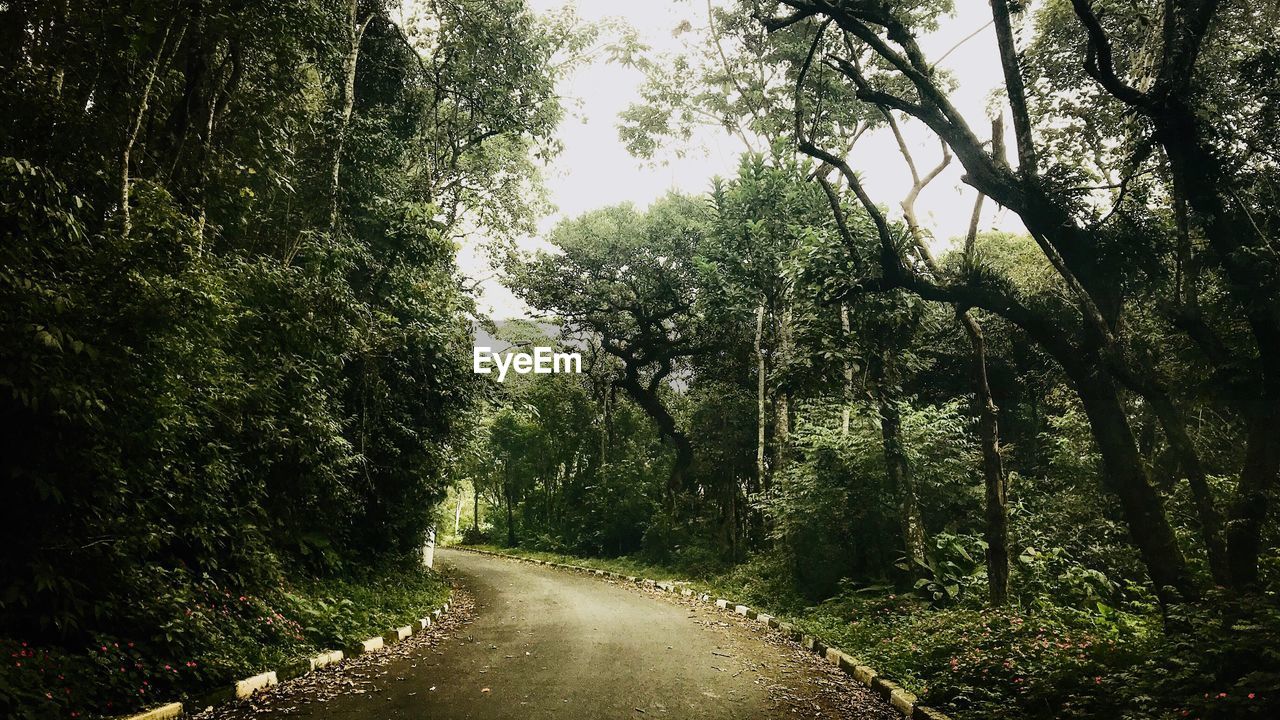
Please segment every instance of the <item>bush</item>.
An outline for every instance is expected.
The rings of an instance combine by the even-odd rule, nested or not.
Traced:
[[[462,529],[460,540],[461,544],[466,545],[481,545],[490,544],[492,541],[491,533],[476,526],[469,526]]]
[[[80,648],[66,649],[17,638],[0,638],[12,661],[0,666],[0,710],[5,717],[28,719],[123,713],[159,702],[193,696],[251,674],[275,668],[323,649],[339,648],[415,619],[447,598],[448,586],[435,574],[418,568],[413,557],[394,563],[385,563],[348,578],[302,579],[261,594],[224,588],[206,580],[195,584],[172,579],[171,590],[158,595],[146,607],[156,629],[153,633],[128,636],[93,634]]]

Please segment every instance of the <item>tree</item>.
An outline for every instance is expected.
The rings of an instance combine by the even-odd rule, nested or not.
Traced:
[[[939,277],[887,248],[878,285],[905,287],[929,299],[954,302],[995,312],[1023,328],[1064,367],[1082,397],[1105,461],[1107,483],[1125,509],[1134,540],[1142,552],[1156,587],[1166,601],[1199,594],[1171,531],[1162,502],[1143,466],[1124,408],[1123,392],[1135,392],[1156,406],[1169,409],[1168,392],[1152,356],[1134,348],[1120,321],[1138,264],[1119,253],[1128,227],[1145,209],[1124,207],[1125,193],[1116,197],[1118,210],[1086,223],[1078,220],[1078,190],[1058,179],[1069,174],[1069,162],[1056,158],[1053,168],[1032,143],[1032,119],[1019,111],[1024,74],[1007,38],[997,37],[1004,53],[1006,93],[1010,95],[1019,147],[1019,169],[1015,171],[988,152],[948,100],[945,82],[924,56],[912,30],[932,23],[930,10],[919,16],[883,3],[862,3],[838,7],[789,1],[792,13],[767,22],[776,31],[819,18],[846,39],[848,49],[819,58],[824,65],[843,74],[857,99],[909,115],[934,131],[950,148],[965,168],[968,183],[1019,215],[1068,289],[1071,305],[1048,312],[1010,295],[995,284]],[[1177,412],[1163,412],[1162,428],[1183,457],[1183,467],[1194,467]],[[1182,62],[1198,41],[1181,37],[1163,49],[1166,64]],[[841,170],[857,193],[857,179],[843,159],[827,153],[823,157]],[[1202,532],[1212,547],[1214,531],[1213,513],[1201,512]],[[1082,62],[1108,62],[1096,47]],[[1061,333],[1063,311],[1073,318],[1067,335]],[[1173,17],[1164,25],[1177,37],[1180,20]],[[1197,472],[1185,473],[1194,488],[1200,485]],[[999,21],[1005,5],[997,3],[994,11]],[[1239,485],[1247,492],[1251,481]]]
[[[561,254],[541,253],[531,258],[510,255],[506,267],[512,289],[534,308],[558,316],[570,331],[598,334],[603,349],[623,362],[622,377],[618,384],[655,423],[662,436],[673,446],[675,457],[668,483],[668,498],[673,504],[684,488],[687,473],[693,462],[693,444],[663,399],[665,385],[686,359],[705,351],[711,344],[697,318],[695,305],[696,269],[693,260],[704,235],[705,209],[694,199],[671,195],[659,201],[642,214],[627,205],[598,210],[559,225],[549,238]]]
[[[167,632],[168,612],[209,588],[274,589],[289,575],[344,572],[416,547],[425,535],[430,504],[444,495],[458,427],[482,391],[469,369],[471,301],[457,281],[454,240],[476,227],[500,235],[527,229],[539,204],[532,154],[555,152],[551,137],[562,112],[553,92],[562,57],[581,40],[570,25],[538,19],[516,0],[430,3],[416,20],[398,24],[388,2],[182,2],[6,3],[0,9],[0,99],[14,107],[0,122],[0,423],[5,447],[0,472],[15,492],[3,512],[3,632],[76,652],[94,632],[131,636],[151,658],[184,657],[203,638]]]

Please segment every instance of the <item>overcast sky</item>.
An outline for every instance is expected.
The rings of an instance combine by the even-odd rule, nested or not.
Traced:
[[[639,99],[640,72],[600,61],[585,65],[564,81],[559,94],[576,102],[558,131],[564,150],[545,171],[546,183],[555,211],[538,224],[542,235],[560,220],[596,208],[628,201],[642,208],[671,189],[694,194],[708,190],[713,176],[731,176],[744,149],[740,141],[721,130],[708,128],[695,137],[694,148],[684,159],[664,154],[665,163],[656,165],[630,157],[617,134],[618,113]],[[696,27],[706,26],[706,0],[648,0],[622,3],[615,0],[528,0],[535,12],[551,12],[570,4],[585,22],[618,17],[636,29],[644,43],[661,52],[676,52],[692,35],[676,38],[672,30],[686,20]],[[990,126],[985,114],[991,92],[1001,81],[993,31],[989,26],[949,55],[941,65],[952,71],[959,83],[952,99],[980,136]],[[851,161],[874,200],[894,208],[910,186],[909,174],[888,132],[861,138]],[[916,202],[921,219],[938,238],[951,238],[965,232],[974,198],[973,190],[961,184],[959,162],[954,163]],[[990,21],[988,0],[956,0],[957,13],[935,33],[920,40],[928,56],[935,59]],[[526,307],[493,279],[481,284],[480,309],[497,319],[526,316]],[[469,277],[485,277],[492,273],[480,249],[483,237],[472,237],[459,250],[459,268]],[[923,130],[908,126],[906,133],[922,172],[937,163],[939,153],[936,139]],[[982,228],[1018,229],[1017,219],[987,203]],[[521,242],[527,249],[546,246],[537,236]]]

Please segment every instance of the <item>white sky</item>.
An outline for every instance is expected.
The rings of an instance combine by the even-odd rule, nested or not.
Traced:
[[[659,156],[665,164],[655,165],[629,156],[617,134],[618,113],[639,99],[640,72],[600,60],[582,67],[564,81],[559,94],[576,103],[558,129],[563,151],[545,171],[546,186],[556,211],[539,222],[539,235],[544,234],[560,220],[600,207],[629,201],[642,208],[672,189],[692,194],[707,191],[714,176],[732,177],[744,146],[724,130],[708,128],[695,136],[693,144],[701,148],[680,159],[669,153]],[[706,4],[701,0],[528,0],[535,12],[552,12],[569,4],[585,22],[618,17],[636,29],[642,41],[658,52],[679,52],[682,41],[671,31],[684,20],[699,28],[706,25]],[[947,56],[942,66],[952,71],[959,84],[951,99],[980,137],[990,132],[986,109],[992,90],[1002,82],[993,29],[989,27]],[[888,131],[862,137],[850,160],[874,200],[894,209],[910,187],[910,176]],[[961,182],[959,162],[954,162],[916,201],[920,221],[943,240],[965,233],[975,193]],[[927,56],[937,58],[990,20],[989,0],[956,0],[957,13],[935,33],[920,40]],[[494,278],[480,283],[479,309],[497,319],[527,316],[527,308]],[[936,164],[940,156],[936,139],[926,131],[908,124],[904,130],[922,173]],[[460,249],[458,261],[463,273],[473,278],[492,275],[481,248],[483,238],[472,236]],[[1021,229],[1016,217],[986,203],[981,228]],[[520,241],[523,248],[547,247],[536,237]]]

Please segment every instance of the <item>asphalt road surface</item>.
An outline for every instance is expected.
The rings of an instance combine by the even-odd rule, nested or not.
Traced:
[[[436,562],[452,575],[461,589],[450,615],[433,630],[392,647],[295,680],[249,701],[214,711],[213,718],[339,718],[519,720],[592,720],[610,718],[738,719],[809,717],[889,720],[901,717],[870,692],[778,634],[762,635],[758,623],[730,616],[701,603],[550,568],[454,550],[436,551]]]

